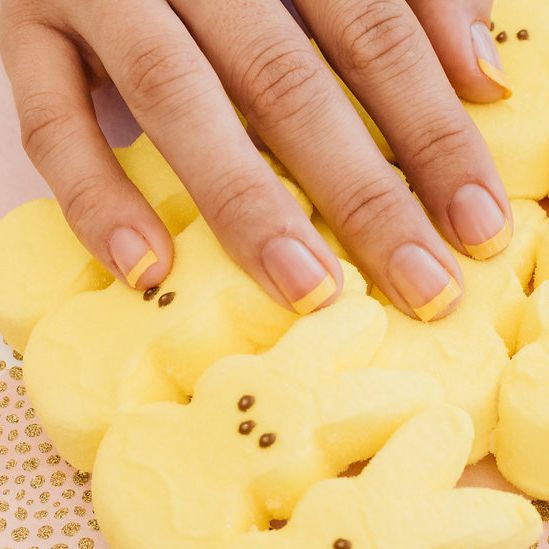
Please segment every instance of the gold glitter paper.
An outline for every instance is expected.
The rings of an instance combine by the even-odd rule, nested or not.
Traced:
[[[89,473],[77,471],[74,475],[73,478],[74,483],[79,486],[83,486],[85,484],[89,482],[90,477]]]
[[[25,527],[21,527],[14,529],[11,533],[11,535],[14,541],[18,542],[26,540],[29,534],[29,529]]]
[[[543,521],[549,521],[549,502],[542,500],[532,500],[532,503],[537,510],[541,517]]]
[[[62,530],[65,535],[70,536],[74,536],[80,529],[80,524],[79,524],[75,522],[70,522],[63,526]]]
[[[18,507],[15,513],[15,518],[19,520],[24,520],[27,518],[28,514],[28,513],[24,508],[20,507]]]
[[[22,443],[18,443],[15,447],[16,452],[20,453],[22,454],[27,453],[31,450],[31,446],[28,443],[24,442],[20,442]]]
[[[42,431],[41,427],[37,424],[30,424],[32,425],[28,425],[25,429],[25,434],[29,437],[35,437],[39,436],[42,432]]]
[[[57,510],[54,515],[56,519],[61,519],[65,517],[69,512],[69,510],[65,507]]]
[[[23,376],[22,369],[21,367],[13,367],[9,369],[9,376],[14,380],[22,380]]]
[[[41,527],[40,527],[37,534],[39,538],[43,539],[47,539],[50,538],[54,531],[53,529],[54,528],[49,525],[45,525]]]
[[[0,370],[6,370],[6,374],[0,382],[0,456],[6,456],[1,464],[0,484],[3,488],[0,504],[0,537],[2,542],[10,540],[12,545],[0,544],[0,549],[88,549],[105,549],[99,542],[99,528],[91,506],[90,475],[69,468],[55,450],[51,442],[47,441],[40,425],[37,421],[35,411],[25,399],[25,388],[21,383],[23,375],[22,367],[0,360]],[[62,506],[60,499],[66,502],[74,498],[78,504],[70,507]],[[63,538],[71,538],[71,544],[62,542]],[[52,490],[43,490],[48,484]]]

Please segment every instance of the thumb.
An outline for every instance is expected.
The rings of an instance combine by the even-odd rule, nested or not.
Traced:
[[[511,93],[491,31],[492,26],[491,19],[492,0],[468,0],[457,2],[453,0],[439,0],[435,3],[430,0],[407,0],[426,32],[453,86],[460,97],[466,100],[479,103],[486,103],[509,98]]]

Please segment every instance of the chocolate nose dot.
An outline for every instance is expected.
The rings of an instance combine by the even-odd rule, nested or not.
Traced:
[[[170,293],[166,293],[161,296],[160,297],[158,301],[158,306],[160,307],[164,307],[170,304],[171,304],[175,297],[175,292],[168,292]]]
[[[333,547],[335,549],[351,549],[352,547],[352,543],[348,540],[343,538],[339,538],[334,542]]]
[[[240,411],[244,412],[248,410],[254,405],[255,401],[255,397],[251,395],[243,395],[238,402],[238,407]]]
[[[276,439],[276,434],[274,433],[264,433],[259,439],[259,446],[262,448],[266,448],[271,446],[275,443]]]
[[[524,40],[528,40],[529,38],[529,33],[527,29],[522,29],[517,32],[517,38],[522,41]]]
[[[159,286],[155,286],[150,288],[145,291],[143,295],[143,299],[146,301],[151,301],[156,295],[159,292],[160,288]]]
[[[256,425],[256,424],[253,420],[249,420],[249,421],[242,422],[239,426],[239,433],[243,435],[248,435],[252,432]]]
[[[497,42],[499,43],[503,43],[507,41],[507,34],[505,31],[501,31],[501,32],[497,34],[496,39]]]

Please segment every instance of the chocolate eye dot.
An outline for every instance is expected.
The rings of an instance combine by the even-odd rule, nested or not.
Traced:
[[[161,296],[160,297],[158,301],[158,306],[160,307],[164,307],[170,304],[171,304],[175,297],[175,292],[168,292],[170,293],[166,293]]]
[[[143,295],[143,299],[146,301],[151,301],[156,295],[159,292],[160,288],[159,286],[155,286],[146,290]]]
[[[249,421],[242,422],[239,426],[239,433],[243,435],[248,435],[252,432],[256,425],[256,424],[253,420],[249,420]]]
[[[517,32],[517,38],[522,41],[524,40],[528,40],[529,38],[529,33],[527,29],[522,29]]]
[[[240,411],[244,412],[248,410],[254,405],[255,401],[255,397],[251,395],[243,395],[238,402],[238,407]]]
[[[343,538],[339,538],[334,542],[333,547],[335,549],[351,549],[352,547],[352,543],[348,540]]]
[[[496,39],[497,42],[499,43],[503,43],[507,41],[507,34],[505,31],[501,31],[501,32],[497,34]]]
[[[274,433],[266,433],[262,435],[261,436],[259,440],[259,446],[262,448],[266,448],[271,446],[275,443],[276,439],[276,434]]]

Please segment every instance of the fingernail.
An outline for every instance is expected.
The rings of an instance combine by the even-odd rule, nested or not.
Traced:
[[[394,252],[389,264],[389,277],[394,287],[422,321],[427,322],[442,314],[462,293],[461,288],[457,282],[439,262],[425,249],[415,244],[404,244]]]
[[[478,184],[465,184],[454,195],[448,211],[451,222],[461,242],[471,257],[481,260],[493,257],[507,247],[511,239],[511,231],[510,224],[489,192]]]
[[[109,242],[110,253],[118,268],[124,275],[128,283],[131,287],[135,288],[140,278],[150,266],[158,262],[158,258],[151,249],[144,237],[131,228],[121,227],[114,231]]]
[[[504,91],[503,97],[507,99],[511,97],[512,93],[507,77],[504,72],[502,64],[493,39],[487,26],[481,22],[476,22],[471,25],[471,30],[474,48],[479,67],[484,74],[493,81],[502,87]]]
[[[334,280],[319,261],[304,244],[297,240],[289,237],[275,237],[266,244],[262,252],[263,265],[274,283],[289,302],[297,313],[304,315],[314,311],[336,292],[336,285]]]

